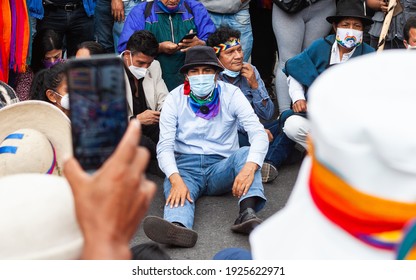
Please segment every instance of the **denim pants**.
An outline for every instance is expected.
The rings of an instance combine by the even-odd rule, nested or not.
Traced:
[[[62,37],[66,39],[67,53],[67,59],[75,55],[78,44],[79,44],[85,41],[94,41],[94,17],[88,17],[83,7],[79,7],[72,11],[65,11],[65,8],[51,6],[47,7],[45,6],[44,18],[37,21],[37,31],[48,29],[52,29]]]
[[[231,191],[235,178],[245,164],[249,150],[249,147],[243,147],[233,153],[230,157],[226,158],[219,155],[175,154],[177,167],[182,178],[189,190],[193,203],[186,200],[184,206],[170,208],[170,205],[164,207],[164,219],[170,222],[179,222],[188,228],[192,228],[194,220],[195,204],[198,198],[202,196],[214,196],[224,194]],[[239,203],[243,200],[249,197],[256,197],[260,198],[254,210],[259,211],[264,207],[266,200],[262,183],[260,169],[258,169],[255,174],[253,182],[247,194],[243,196],[239,199]],[[167,177],[164,182],[164,192],[166,200],[169,195],[171,188],[170,180]],[[215,214],[216,209],[212,207],[213,214]]]
[[[119,38],[122,32],[124,26],[124,22],[114,22],[114,24],[112,30],[113,34],[112,35],[114,43],[114,47],[117,54],[117,49]],[[123,2],[124,8],[125,19],[127,19],[127,17],[132,9],[138,4],[143,1],[141,0],[128,0],[130,1],[125,1]]]
[[[99,43],[103,46],[107,53],[114,53],[115,49],[114,46],[112,30],[113,28],[114,19],[111,13],[111,0],[97,0],[95,10],[95,35],[98,43]]]
[[[248,9],[244,9],[234,14],[222,14],[209,12],[211,18],[217,29],[222,25],[227,25],[232,28],[240,31],[241,35],[240,39],[242,47],[244,54],[244,61],[247,63],[251,55],[253,40],[252,30],[249,11]]]
[[[265,158],[265,162],[270,163],[277,168],[281,166],[289,156],[293,150],[296,143],[290,139],[283,131],[283,127],[285,123],[287,118],[293,114],[293,110],[287,110],[280,115],[279,119],[264,124],[264,128],[269,130],[273,136],[273,141],[269,144],[269,148]],[[247,133],[238,131],[240,147],[245,146],[250,146]]]

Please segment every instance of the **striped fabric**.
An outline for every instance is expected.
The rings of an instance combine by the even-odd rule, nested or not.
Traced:
[[[327,218],[353,236],[368,245],[378,248],[388,250],[395,251],[398,259],[416,259],[415,240],[416,242],[416,228],[415,224],[416,212],[416,203],[406,203],[378,198],[359,191],[346,183],[333,172],[318,161],[314,156],[312,151],[312,164],[309,182],[310,192],[313,200],[317,207]]]

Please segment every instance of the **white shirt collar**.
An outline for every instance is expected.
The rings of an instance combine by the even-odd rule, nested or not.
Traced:
[[[353,54],[356,48],[353,48],[353,50],[351,52],[343,54],[342,59],[340,59],[340,55],[339,46],[336,40],[332,46],[330,61],[330,65],[342,63],[349,60],[350,58]]]

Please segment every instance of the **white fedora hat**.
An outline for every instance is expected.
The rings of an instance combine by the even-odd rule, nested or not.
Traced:
[[[72,146],[70,122],[69,118],[59,109],[53,105],[43,101],[24,101],[12,104],[0,109],[0,177],[2,176],[20,173],[45,173],[62,175],[63,160],[72,154]]]
[[[401,51],[391,51],[380,54],[363,56],[325,71],[310,88],[308,105],[311,125],[311,140],[313,148],[303,163],[293,191],[286,206],[254,230],[250,239],[254,259],[387,259],[404,258],[412,247],[412,242],[402,242],[411,223],[412,219],[416,218],[416,134],[415,121],[416,87],[413,69],[416,58],[416,53]]]
[[[0,178],[0,259],[80,259],[83,245],[83,238],[76,219],[72,193],[70,187],[65,179],[59,176],[32,173],[7,176]]]

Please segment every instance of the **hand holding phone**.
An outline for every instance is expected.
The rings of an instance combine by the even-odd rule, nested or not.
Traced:
[[[184,43],[182,42],[186,39],[193,39],[196,35],[197,37],[197,33],[193,32],[190,33],[183,36],[179,43]]]
[[[70,105],[71,109],[70,114],[74,155],[81,165],[84,170],[91,171],[97,170],[102,164],[113,152],[120,141],[127,127],[127,106],[124,75],[124,66],[122,60],[114,55],[101,55],[85,59],[72,59],[68,61],[67,66],[68,89],[70,100]]]

